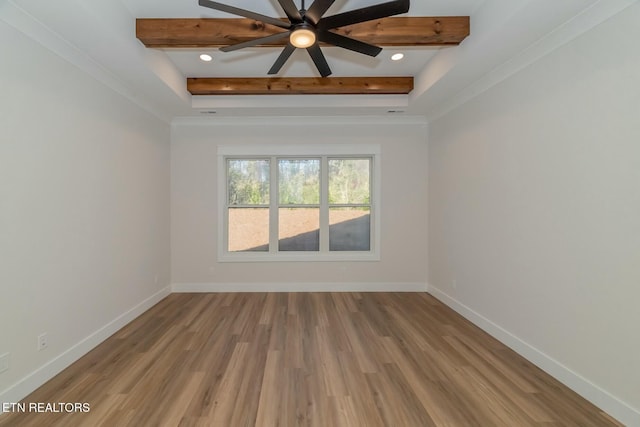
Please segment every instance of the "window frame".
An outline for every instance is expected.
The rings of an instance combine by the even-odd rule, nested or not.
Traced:
[[[380,235],[381,177],[380,144],[321,144],[319,145],[256,145],[218,146],[218,237],[218,249],[217,258],[219,262],[277,262],[302,261],[306,262],[325,261],[380,261]],[[277,216],[279,215],[278,164],[273,162],[274,159],[321,159],[320,196],[320,251],[278,251],[278,241]],[[270,159],[270,176],[269,231],[269,252],[228,252],[228,194],[227,159]],[[370,251],[329,251],[329,210],[331,206],[328,201],[328,160],[345,158],[371,158],[370,171]]]

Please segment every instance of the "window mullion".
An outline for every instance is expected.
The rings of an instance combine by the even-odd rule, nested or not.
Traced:
[[[221,230],[222,234],[223,243],[221,249],[225,253],[229,251],[229,182],[229,160],[225,157],[223,157],[221,166],[225,167],[224,168],[224,179],[221,179],[220,182],[224,182],[224,195],[219,195],[219,200],[221,200],[220,197],[224,197],[224,212],[222,213],[223,219],[223,226]],[[221,175],[219,170],[219,180]]]
[[[278,211],[278,196],[279,192],[278,183],[278,166],[276,157],[270,157],[270,166],[269,203],[269,253],[278,253],[279,218]]]
[[[319,248],[321,253],[327,253],[329,250],[329,214],[328,187],[329,189],[328,180],[328,159],[326,155],[321,158],[320,177],[320,208],[319,217],[320,223]]]

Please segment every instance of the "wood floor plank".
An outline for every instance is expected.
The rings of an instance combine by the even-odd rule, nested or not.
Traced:
[[[267,295],[265,301],[263,305],[260,317],[259,324],[265,325],[269,325],[273,323],[273,319],[277,312],[278,305],[277,304],[277,294],[271,293]]]
[[[248,363],[250,355],[248,353],[249,344],[240,342],[236,344],[230,363],[225,372],[225,374],[214,398],[214,402],[210,409],[208,416],[212,421],[212,425],[229,425],[234,414],[234,409],[239,392],[240,394],[241,381],[245,364]]]
[[[280,394],[283,388],[282,355],[280,351],[268,351],[258,406],[256,421],[256,425],[281,425],[282,400]]]
[[[416,425],[428,427],[437,425],[420,401],[413,390],[407,384],[402,373],[395,364],[385,364],[379,373],[373,374],[366,374],[368,385],[374,397],[379,412],[386,426],[395,425]]]
[[[402,381],[411,391],[417,398],[421,406],[434,421],[437,426],[466,421],[458,416],[462,413],[452,409],[452,407],[461,411],[466,408],[458,408],[446,400],[445,395],[439,391],[439,383],[431,380],[425,376],[421,370],[419,365],[415,363],[391,337],[386,337],[384,341],[389,354],[391,354],[394,361],[394,365],[398,370],[398,374],[393,377],[394,380]]]
[[[368,414],[366,421],[366,427],[383,427],[384,423],[377,407],[376,402],[372,393],[362,393],[361,390],[368,390],[368,386],[366,377],[366,373],[361,371],[357,360],[353,353],[347,352],[339,352],[339,359],[350,399],[348,408],[353,408],[357,418],[357,414]]]
[[[222,426],[229,427],[312,426],[423,427],[436,426],[564,426],[597,427],[620,426],[618,422],[426,293],[222,293],[218,294],[172,294],[27,397],[23,402],[87,402],[91,409],[89,413],[11,413],[0,415],[0,427],[83,426]]]
[[[322,375],[324,387],[324,395],[332,397],[348,395],[348,392],[341,366],[338,357],[338,352],[335,348],[331,346],[330,331],[324,328],[317,327],[315,339],[317,343],[317,347],[320,352],[319,356],[322,361],[319,367]]]

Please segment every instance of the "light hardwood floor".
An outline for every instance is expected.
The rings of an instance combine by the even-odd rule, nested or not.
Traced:
[[[383,426],[406,427],[437,426],[616,426],[621,425],[426,293],[238,293],[234,294],[172,294],[25,399],[25,402],[89,402],[91,412],[71,414],[6,414],[0,417],[0,426],[321,426]]]

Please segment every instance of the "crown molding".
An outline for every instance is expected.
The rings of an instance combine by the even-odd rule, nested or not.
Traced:
[[[19,6],[12,0],[0,2],[0,19],[18,31],[22,33],[56,55],[84,72],[90,76],[163,122],[170,123],[171,115],[161,111],[155,106],[141,98],[115,75],[99,63]]]
[[[441,103],[426,113],[428,120],[432,121],[436,120],[469,101],[549,54],[563,46],[638,2],[638,0],[600,0],[595,3],[519,53],[492,71],[465,88],[445,102]]]

